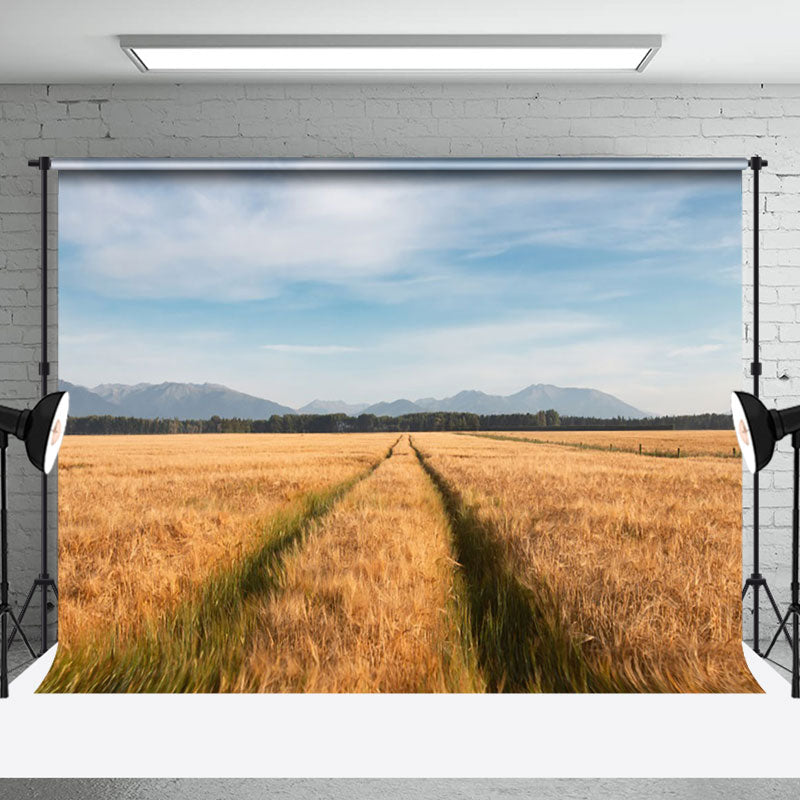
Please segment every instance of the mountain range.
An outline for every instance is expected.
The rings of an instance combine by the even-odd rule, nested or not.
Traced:
[[[466,390],[446,398],[425,397],[413,401],[405,398],[371,404],[351,404],[338,400],[315,400],[298,409],[233,390],[222,385],[166,382],[159,384],[103,384],[89,388],[61,381],[60,388],[70,392],[70,412],[72,416],[107,415],[151,418],[207,419],[215,415],[225,418],[266,419],[273,415],[343,413],[353,416],[363,413],[387,416],[436,411],[447,411],[486,414],[535,413],[541,410],[554,409],[561,415],[607,418],[621,417],[635,419],[647,417],[646,413],[609,394],[590,388],[560,387],[547,384],[533,384],[512,395],[493,395],[475,390]]]
[[[295,410],[277,403],[233,390],[218,384],[197,384],[168,382],[160,384],[139,383],[135,385],[115,384],[102,384],[90,389],[61,381],[59,387],[70,392],[70,414],[74,416],[107,415],[154,418],[207,419],[215,415],[254,419],[266,419],[273,415],[296,414]]]

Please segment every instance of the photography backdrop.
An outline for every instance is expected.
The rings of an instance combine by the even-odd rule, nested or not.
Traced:
[[[341,414],[337,429],[366,430],[349,420],[447,412],[450,427],[472,426],[472,417],[543,412],[555,408],[563,416],[600,419],[725,412],[729,387],[737,385],[741,162],[685,163],[681,172],[655,162],[648,171],[608,171],[608,163],[599,162],[600,171],[550,172],[553,164],[518,162],[513,169],[447,170],[390,168],[359,172],[340,168],[296,172],[274,162],[268,172],[129,172],[130,165],[107,165],[112,171],[62,174],[60,184],[61,375],[73,393],[73,417],[135,417],[122,429],[85,423],[81,433],[155,432],[144,419],[281,418],[281,430],[305,430],[295,421],[313,414]],[[69,522],[61,518],[62,534],[81,514],[80,497],[68,494]],[[96,594],[94,586],[78,602]]]
[[[61,380],[83,386],[171,382],[216,383],[297,410],[320,398],[338,400],[357,412],[382,401],[450,396],[467,388],[505,396],[536,383],[592,387],[620,396],[632,416],[726,412],[728,390],[737,385],[741,171],[606,171],[599,171],[514,171],[480,170],[446,172],[395,167],[393,172],[312,171],[178,172],[164,171],[62,172],[59,185]],[[81,415],[81,399],[76,397],[72,416]]]

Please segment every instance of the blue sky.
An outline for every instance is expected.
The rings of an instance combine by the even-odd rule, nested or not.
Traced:
[[[739,173],[340,174],[208,173],[64,173],[59,182],[60,376],[79,384],[177,381],[218,383],[295,407],[317,398],[362,402],[449,395],[466,388],[507,395],[532,383],[596,387],[654,414],[726,410],[730,390],[741,383],[741,186]]]

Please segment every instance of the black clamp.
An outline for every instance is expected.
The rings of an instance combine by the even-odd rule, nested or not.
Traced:
[[[748,166],[754,171],[759,171],[763,167],[768,166],[768,161],[764,159],[757,155],[755,155],[748,160]]]
[[[37,168],[43,171],[48,171],[51,167],[51,158],[49,157],[43,156],[36,159],[32,159],[28,161],[28,166]]]

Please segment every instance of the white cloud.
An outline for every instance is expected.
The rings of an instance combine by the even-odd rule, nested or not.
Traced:
[[[701,345],[684,347],[672,350],[667,353],[667,357],[671,358],[700,356],[715,352],[720,352],[723,348],[722,344],[717,343],[713,344],[710,343]]]
[[[538,244],[651,254],[661,250],[689,252],[730,245],[726,220],[705,219],[703,227],[686,223],[683,208],[697,187],[657,179],[644,190],[619,181],[487,176],[325,176],[313,174],[286,179],[277,176],[173,175],[152,177],[69,174],[60,183],[60,232],[65,261],[82,282],[102,294],[131,297],[212,299],[229,302],[278,296],[287,285],[312,281],[344,285],[391,299],[391,286],[406,295],[413,291],[431,291],[427,283],[442,275],[441,258],[498,256],[514,247]]]
[[[376,345],[379,350],[389,352],[403,351],[412,354],[424,352],[440,354],[450,359],[469,359],[479,354],[500,352],[535,343],[551,343],[555,339],[562,339],[594,333],[609,327],[610,323],[599,317],[552,310],[546,313],[538,312],[530,317],[488,323],[446,326],[413,330],[403,334],[390,336]]]
[[[655,179],[643,192],[601,180],[491,179],[477,186],[464,178],[405,179],[261,176],[247,180],[226,177],[131,179],[62,175],[60,193],[63,285],[114,297],[225,302],[280,296],[291,313],[340,296],[310,282],[328,284],[376,304],[409,304],[408,332],[384,333],[380,325],[362,342],[351,335],[341,339],[361,346],[327,343],[321,328],[301,327],[310,343],[293,342],[279,325],[261,332],[265,346],[235,344],[239,326],[220,331],[191,324],[170,337],[131,318],[93,331],[74,325],[74,336],[61,335],[63,377],[89,385],[109,381],[211,381],[297,407],[318,395],[369,402],[402,396],[448,395],[466,387],[506,394],[534,382],[589,386],[608,391],[645,410],[673,412],[725,407],[728,390],[738,382],[739,361],[712,375],[714,357],[726,362],[736,343],[693,345],[692,341],[723,341],[707,330],[663,335],[623,335],[620,322],[603,317],[601,302],[647,291],[654,275],[696,278],[704,249],[728,247],[731,219],[704,218],[701,226],[685,219],[686,202],[697,195],[697,186]],[[463,259],[498,256],[519,245],[580,247],[607,256],[598,269],[592,255],[586,265],[567,268],[544,255],[524,272],[478,270]],[[424,297],[430,306],[475,319],[485,308],[502,321],[434,326],[445,314],[415,318],[413,302]],[[502,305],[503,298],[529,298],[549,307],[520,317]],[[592,315],[568,311],[570,304],[592,301]],[[741,268],[719,270],[737,281]],[[683,359],[696,361],[690,373]]]
[[[269,344],[267,345],[262,345],[261,349],[275,352],[306,355],[333,355],[352,352],[357,352],[360,348],[346,346],[332,345],[302,345],[280,344]]]
[[[179,297],[233,301],[274,296],[285,284],[312,280],[347,283],[393,272],[396,264],[427,239],[425,229],[433,223],[404,188],[378,187],[368,192],[351,185],[320,185],[311,190],[302,183],[290,182],[278,190],[268,181],[255,186],[236,181],[226,184],[217,180],[207,185],[189,179],[172,184],[167,191],[155,191],[138,183],[92,183],[71,187],[62,183],[61,241],[80,248],[79,257],[68,262],[95,290],[112,295],[134,297]],[[136,199],[136,212],[131,216],[126,213],[127,198]]]
[[[218,383],[297,408],[319,395],[352,402],[374,402],[402,397],[449,396],[464,388],[508,395],[532,383],[551,383],[562,386],[586,386],[606,391],[639,408],[656,413],[691,413],[703,410],[725,411],[730,390],[741,384],[740,364],[735,355],[708,353],[714,361],[699,359],[693,364],[664,356],[674,350],[675,340],[657,336],[627,337],[615,328],[615,324],[599,317],[577,316],[559,318],[554,310],[551,317],[494,324],[454,326],[391,336],[364,346],[358,353],[322,353],[331,357],[312,358],[292,345],[266,352],[260,347],[233,347],[222,339],[196,347],[190,335],[164,338],[160,332],[120,328],[113,331],[88,330],[62,349],[59,367],[63,379],[88,386],[106,382],[127,383],[173,381]],[[265,368],[267,358],[286,359],[282,368]],[[342,347],[337,345],[305,345],[320,348]]]

